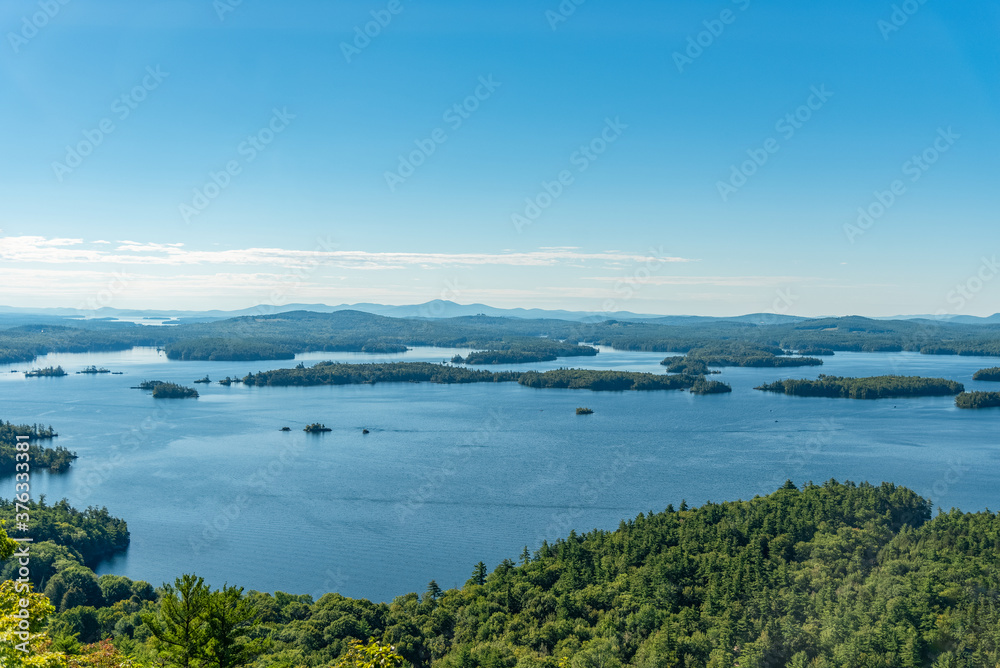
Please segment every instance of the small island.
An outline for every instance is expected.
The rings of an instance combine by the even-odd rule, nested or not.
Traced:
[[[993,368],[982,369],[976,372],[973,377],[973,380],[980,381],[995,381],[1000,382],[1000,367],[991,367]]]
[[[811,366],[819,366],[823,364],[823,360],[813,357],[793,356],[780,347],[770,346],[750,346],[739,344],[719,343],[689,349],[684,357],[669,357],[660,362],[668,367],[668,371],[676,373],[706,373],[699,370],[703,367],[742,367],[775,368]]]
[[[286,426],[280,429],[280,431],[284,432],[288,432],[292,431],[290,427]]]
[[[68,375],[61,366],[51,367],[52,366],[41,369],[35,369],[25,373],[25,377],[60,377]]]
[[[690,393],[702,395],[731,393],[732,389],[730,385],[717,381],[711,381],[703,379],[698,379],[690,388]]]
[[[0,420],[0,475],[12,475],[17,472],[18,452],[16,445],[18,436],[29,436],[28,454],[35,467],[46,469],[53,473],[61,473],[67,471],[78,455],[62,447],[51,448],[40,445],[41,441],[51,440],[59,436],[51,425],[47,427],[38,424],[30,425],[18,425]]]
[[[153,380],[155,381],[144,381],[138,386],[131,389],[139,389],[148,391],[152,391],[153,398],[162,399],[198,398],[200,395],[196,390],[173,383]]]
[[[233,384],[238,384],[242,382],[240,378],[232,378],[228,376],[223,379],[219,380],[217,383],[223,386],[229,386]]]
[[[552,342],[548,342],[544,347],[535,347],[519,346],[470,352],[464,359],[459,355],[455,355],[450,361],[454,364],[479,365],[520,364],[554,361],[561,357],[597,356],[598,350],[590,346]]]
[[[212,382],[207,374],[202,378],[194,381],[193,382],[193,383],[198,384],[209,384]]]
[[[544,372],[532,371],[503,371],[493,372],[425,362],[405,362],[354,364],[321,362],[309,368],[279,369],[249,374],[240,381],[247,386],[301,386],[428,382],[442,384],[497,383],[515,382],[528,387],[540,389],[564,389],[606,391],[689,390],[701,381],[701,393],[725,393],[724,384],[710,384],[704,376],[684,374],[657,374],[642,372],[561,368]]]
[[[958,395],[964,391],[964,387],[961,383],[939,378],[932,378],[897,376],[884,376],[860,378],[854,378],[820,375],[817,380],[781,380],[756,387],[757,390],[780,393],[796,396],[809,397],[868,399]]]
[[[577,415],[587,415],[595,413],[592,409],[584,407],[579,407],[575,410]]]
[[[76,374],[94,375],[103,374],[108,374],[112,373],[109,369],[105,368],[99,368],[95,366],[91,365],[80,371],[77,371]]]
[[[321,423],[314,423],[306,426],[303,430],[308,433],[315,433],[332,432],[332,429],[327,427]]]
[[[972,409],[993,408],[1000,407],[1000,392],[989,392],[975,391],[973,392],[965,392],[956,397],[955,403],[958,408],[965,409]]]

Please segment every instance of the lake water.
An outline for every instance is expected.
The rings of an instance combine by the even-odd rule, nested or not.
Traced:
[[[620,520],[686,500],[689,504],[745,498],[774,491],[786,479],[820,482],[832,478],[903,483],[941,506],[973,511],[1000,506],[996,475],[1000,461],[1000,410],[960,411],[949,397],[868,401],[790,397],[752,390],[762,382],[827,374],[861,376],[889,373],[943,377],[966,383],[967,389],[997,389],[998,385],[971,381],[974,370],[997,365],[994,358],[839,353],[817,369],[728,369],[713,378],[732,384],[731,395],[693,396],[685,392],[598,393],[578,390],[537,390],[509,383],[461,385],[401,384],[299,388],[254,388],[198,384],[201,399],[165,401],[129,387],[147,378],[188,384],[207,374],[213,379],[290,366],[290,362],[173,362],[151,348],[120,353],[48,355],[31,364],[0,365],[0,417],[16,423],[51,423],[61,435],[55,442],[80,454],[69,474],[35,474],[33,495],[68,499],[75,507],[104,506],[128,522],[133,541],[127,553],[98,568],[158,584],[193,571],[218,587],[227,582],[251,589],[320,595],[330,590],[379,601],[424,588],[432,578],[445,588],[463,584],[481,559],[490,567],[570,532],[616,528]],[[564,366],[662,372],[662,354],[603,351],[596,357],[490,369],[549,369]],[[306,361],[441,361],[464,351],[422,348],[402,355],[312,354],[298,357]],[[30,380],[12,371],[60,364],[71,374],[91,364],[126,373]],[[303,425],[323,421],[333,432],[305,435]],[[0,495],[11,497],[14,480],[0,478]],[[594,415],[575,416],[578,405],[593,408]]]

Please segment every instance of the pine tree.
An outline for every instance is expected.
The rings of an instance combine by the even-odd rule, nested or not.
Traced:
[[[487,574],[486,564],[481,561],[475,565],[472,577],[468,580],[466,584],[479,585],[485,585]]]
[[[186,574],[175,580],[175,585],[165,584],[158,615],[146,614],[141,618],[158,642],[169,665],[185,668],[191,668],[198,665],[207,638],[204,617],[209,601],[209,589],[204,583],[203,579],[194,575]]]
[[[223,590],[209,593],[205,614],[206,627],[205,632],[206,639],[205,652],[206,665],[218,668],[231,668],[249,664],[266,649],[267,643],[263,639],[249,640],[244,636],[248,629],[254,625],[259,616],[259,611],[251,602],[242,596],[243,589],[224,585]]]
[[[428,588],[426,593],[428,598],[431,600],[435,600],[441,596],[443,592],[439,585],[437,584],[435,580],[431,580],[428,585]]]

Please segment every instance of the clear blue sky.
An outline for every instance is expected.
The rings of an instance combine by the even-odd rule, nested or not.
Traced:
[[[0,10],[0,230],[0,305],[231,308],[271,302],[350,302],[415,303],[437,298],[494,305],[717,315],[767,310],[800,314],[994,313],[998,308],[997,157],[1000,153],[1000,9],[995,4],[913,0],[894,17],[894,2],[850,0],[832,4],[758,0],[675,2],[588,0],[561,15],[558,0],[492,2],[243,0],[63,0],[7,1]],[[194,194],[229,165],[228,183],[203,202]],[[731,172],[754,155],[768,159],[743,181]],[[433,145],[410,176],[398,157],[421,149]],[[875,192],[893,191],[895,200],[881,212]],[[859,206],[877,215],[858,224]],[[933,165],[908,162],[926,151]],[[594,142],[591,157],[577,151]]]

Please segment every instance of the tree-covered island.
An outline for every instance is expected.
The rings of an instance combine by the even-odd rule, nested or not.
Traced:
[[[36,369],[24,373],[25,377],[62,377],[68,375],[61,366],[51,367]]]
[[[1000,367],[994,367],[978,370],[974,375],[972,379],[978,381],[1000,381]]]
[[[853,378],[821,375],[815,380],[781,380],[759,386],[754,389],[769,392],[783,393],[791,396],[836,398],[869,399],[938,396],[954,396],[964,392],[964,386],[960,383],[946,379],[898,376],[884,376],[860,378]]]
[[[310,367],[301,366],[291,369],[281,369],[249,374],[241,380],[247,386],[300,386],[366,384],[393,382],[426,382],[448,384],[514,382],[532,388],[585,389],[600,391],[655,390],[689,390],[705,377],[678,374],[666,375],[639,372],[575,369],[560,369],[543,372],[529,371],[525,372],[503,371],[495,372],[422,362],[408,362],[357,364],[322,362]],[[712,391],[723,391],[719,387],[711,386]]]
[[[199,394],[195,389],[182,386],[174,383],[155,380],[150,381],[143,381],[136,387],[132,389],[151,391],[153,398],[161,399],[194,398],[198,398]]]
[[[775,368],[813,366],[823,365],[823,360],[813,357],[791,356],[782,348],[774,346],[750,346],[737,343],[721,342],[691,349],[682,357],[668,357],[661,362],[671,373],[682,373],[687,369],[696,370],[709,367],[750,367]]]
[[[989,392],[975,391],[973,392],[964,392],[956,397],[956,407],[964,409],[976,409],[1000,407],[1000,392]]]
[[[18,425],[0,420],[0,475],[12,475],[16,473],[17,454],[16,445],[18,436],[27,436],[29,445],[28,454],[34,467],[46,469],[54,473],[60,473],[69,469],[72,462],[78,458],[76,454],[61,446],[52,448],[41,445],[41,441],[50,440],[58,436],[51,426],[46,427],[39,425]]]

